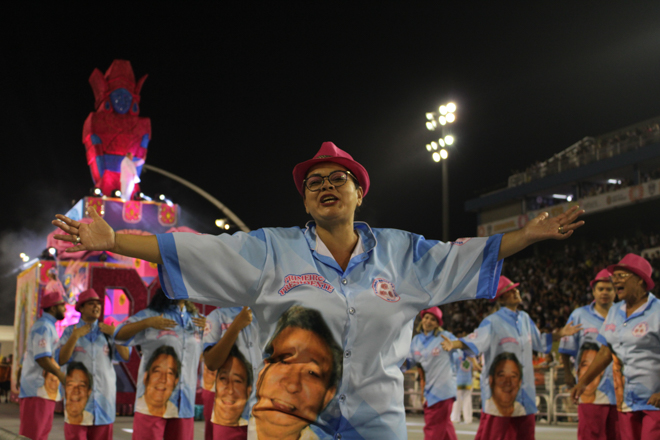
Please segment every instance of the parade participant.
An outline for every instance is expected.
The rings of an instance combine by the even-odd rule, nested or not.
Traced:
[[[475,298],[491,298],[495,292],[502,259],[542,240],[567,238],[584,223],[576,218],[584,212],[575,207],[551,219],[546,212],[527,223],[521,230],[486,238],[463,239],[448,243],[428,240],[421,236],[395,229],[373,229],[367,224],[354,221],[355,211],[370,189],[368,172],[348,154],[327,141],[313,158],[294,167],[294,182],[312,219],[305,228],[267,228],[250,232],[216,236],[179,233],[144,236],[117,234],[93,209],[90,213],[92,224],[82,223],[58,214],[54,224],[67,233],[55,237],[75,244],[67,251],[106,250],[160,264],[159,269],[164,288],[174,298],[189,298],[224,307],[249,305],[259,323],[260,341],[267,341],[281,315],[295,304],[321,311],[336,341],[341,341],[344,357],[343,373],[336,396],[313,424],[325,438],[340,436],[345,440],[359,437],[405,438],[406,430],[403,400],[403,376],[398,367],[403,361],[411,340],[413,320],[421,310],[444,303]]]
[[[227,385],[228,375],[235,364],[237,369],[241,368],[239,355],[230,356],[231,350],[237,350],[245,360],[244,365],[250,364],[250,371],[245,371],[245,377],[255,378],[263,365],[260,345],[258,341],[258,329],[249,307],[233,307],[231,308],[217,308],[208,315],[204,338],[204,362],[207,369],[213,372],[217,372],[213,397],[209,405],[212,409],[211,414],[218,415],[211,424],[211,415],[205,428],[213,433],[209,436],[205,434],[205,438],[226,439],[247,439],[247,422],[250,417],[251,409],[255,401],[254,395],[255,385],[252,380],[245,384],[250,390],[249,399],[236,423],[227,424],[228,419],[220,416],[223,399],[223,395],[234,388]],[[235,399],[231,398],[223,400],[233,407]],[[236,388],[243,388],[240,383],[236,383]],[[217,404],[219,408],[212,408]]]
[[[576,403],[585,392],[588,386],[610,365],[614,356],[621,362],[624,379],[622,410],[618,414],[621,440],[641,440],[660,438],[660,376],[658,367],[660,360],[660,302],[650,291],[655,286],[652,277],[653,269],[647,260],[635,254],[627,254],[620,262],[607,268],[612,274],[611,278],[617,295],[621,301],[611,307],[601,327],[597,340],[601,345],[598,353],[588,369],[579,379],[571,393]]]
[[[471,355],[484,354],[484,371],[488,371],[488,380],[482,379],[482,414],[475,440],[489,439],[504,440],[523,440],[534,439],[535,433],[536,395],[532,357],[533,350],[545,353],[550,352],[553,340],[557,340],[564,336],[575,334],[582,327],[569,324],[563,328],[550,334],[542,334],[526,312],[517,310],[522,301],[518,287],[520,283],[515,283],[501,275],[494,300],[500,309],[484,319],[476,330],[466,337],[453,342],[446,338],[442,346],[447,350],[458,348],[469,351]]]
[[[579,377],[587,371],[599,348],[595,343],[600,329],[615,299],[614,287],[610,279],[611,273],[606,268],[598,273],[590,283],[594,300],[591,304],[574,310],[567,321],[584,326],[581,331],[572,336],[567,336],[561,339],[559,350],[564,366],[566,385],[571,389],[575,384],[575,380],[571,366],[571,357],[577,360],[575,367]],[[581,396],[578,407],[578,440],[598,440],[602,439],[615,440],[619,439],[619,432],[616,401],[612,371],[613,367],[609,366],[598,379],[593,381],[587,388],[587,393]]]
[[[139,368],[132,439],[137,440],[154,439],[179,440],[192,440],[194,435],[194,410],[198,370],[202,349],[202,335],[206,319],[200,316],[195,306],[189,301],[168,299],[159,285],[147,308],[130,317],[116,329],[114,337],[118,344],[141,347],[142,356]]]
[[[57,355],[60,365],[65,365],[70,362],[82,363],[91,377],[88,383],[90,395],[87,404],[87,412],[91,415],[84,420],[73,420],[69,415],[69,410],[72,403],[67,397],[65,401],[65,420],[64,431],[66,440],[91,439],[112,439],[116,410],[116,374],[112,361],[127,362],[130,355],[130,348],[115,345],[113,337],[116,328],[101,321],[101,300],[95,290],[91,288],[80,293],[75,308],[81,315],[79,322],[66,328],[63,333],[57,351]],[[69,371],[72,366],[67,366],[67,383],[69,380]]]
[[[44,295],[41,299],[42,316],[34,322],[29,334],[26,350],[23,360],[19,397],[20,405],[20,423],[19,434],[34,440],[47,440],[52,424],[56,400],[59,400],[59,392],[48,391],[46,373],[54,374],[63,384],[65,376],[54,359],[55,350],[59,340],[55,326],[56,321],[64,319],[65,309],[65,301],[60,291],[53,291]]]
[[[421,320],[418,326],[419,333],[412,338],[409,357],[406,367],[410,367],[415,364],[419,364],[423,368],[425,381],[424,390],[424,417],[425,421],[424,436],[426,440],[436,439],[441,440],[457,440],[456,433],[450,418],[456,395],[456,378],[453,373],[453,362],[452,356],[458,356],[455,352],[450,353],[442,349],[441,344],[443,340],[440,336],[444,336],[452,340],[456,339],[451,333],[443,329],[442,312],[437,306],[421,311]]]
[[[455,351],[456,355],[454,359],[454,369],[456,372],[456,379],[457,389],[456,400],[452,408],[451,421],[457,423],[461,421],[461,411],[463,416],[463,423],[468,424],[472,422],[473,416],[472,393],[473,378],[472,375],[473,369],[476,371],[481,371],[481,367],[474,356],[469,356],[467,352],[457,349]]]

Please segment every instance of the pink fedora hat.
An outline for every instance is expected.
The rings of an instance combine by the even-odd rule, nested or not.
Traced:
[[[81,311],[81,307],[87,302],[91,300],[100,300],[100,298],[94,289],[91,288],[82,292],[81,292],[76,303],[75,310],[79,312]]]
[[[55,305],[63,304],[65,303],[63,295],[60,291],[52,291],[42,296],[41,301],[41,308],[46,309],[51,307]]]
[[[593,289],[596,283],[599,282],[603,281],[607,282],[611,282],[611,273],[608,269],[604,269],[600,271],[599,271],[595,278],[590,282],[590,287]]]
[[[303,182],[309,169],[316,164],[326,162],[332,162],[343,166],[350,171],[355,177],[363,190],[363,198],[367,195],[369,189],[370,183],[369,175],[364,167],[353,159],[352,156],[339,148],[333,142],[324,142],[318,152],[313,158],[298,164],[294,167],[293,174],[294,182],[300,194],[304,196],[304,189]]]
[[[499,280],[497,292],[495,297],[490,300],[492,302],[496,301],[500,296],[509,291],[515,288],[521,284],[519,283],[513,283],[511,280],[504,276],[501,276]]]
[[[608,266],[607,269],[613,273],[616,269],[631,272],[640,277],[646,284],[646,289],[651,290],[655,285],[652,279],[652,274],[653,270],[649,262],[644,258],[635,254],[629,253],[617,264]]]
[[[443,325],[443,314],[441,310],[436,306],[437,307],[432,307],[421,311],[421,317],[422,317],[426,314],[430,314],[434,316],[437,320],[441,328]]]

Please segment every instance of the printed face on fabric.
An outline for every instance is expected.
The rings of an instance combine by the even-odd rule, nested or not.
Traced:
[[[81,424],[83,420],[84,412],[86,406],[92,391],[87,374],[80,369],[76,369],[67,374],[65,382],[65,395],[66,403],[65,408],[67,415],[67,423],[77,425]]]
[[[492,398],[501,414],[505,415],[513,412],[515,401],[522,384],[522,372],[517,362],[509,359],[504,359],[497,361],[494,367],[493,375],[489,375],[489,385],[491,388]]]
[[[48,396],[51,400],[57,400],[58,391],[60,383],[58,378],[53,374],[45,370],[43,371],[44,379],[44,383],[43,387],[46,392]]]
[[[325,339],[314,331],[292,326],[285,326],[272,340],[272,354],[265,361],[265,367],[260,371],[257,384],[257,401],[252,410],[260,438],[279,436],[284,437],[297,435],[311,423],[315,422],[320,412],[325,408],[335,395],[336,386],[333,382],[333,371],[335,362],[332,348]],[[313,318],[323,321],[319,314]],[[303,312],[309,310],[298,307]]]
[[[144,382],[145,390],[144,395],[145,401],[152,415],[158,414],[165,411],[170,397],[179,380],[179,375],[177,361],[171,354],[159,354],[145,373]]]
[[[225,426],[237,426],[252,390],[252,386],[249,382],[248,368],[251,368],[237,357],[230,356],[222,367],[217,371],[216,387],[214,407],[213,422]]]
[[[605,371],[603,370],[591,383],[587,385],[584,392],[580,398],[580,403],[591,403],[595,400],[598,387]],[[581,355],[578,367],[578,379],[585,373],[586,373],[597,354],[597,350],[584,350]]]

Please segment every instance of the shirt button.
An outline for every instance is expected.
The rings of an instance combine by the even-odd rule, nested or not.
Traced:
[[[348,284],[347,283],[347,279],[342,279],[341,283],[344,285]]]
[[[348,358],[351,356],[351,352],[350,350],[346,350],[345,353],[345,357]]]
[[[627,323],[624,323],[623,325],[624,327],[627,326]]]
[[[350,309],[349,307],[349,312],[351,315],[355,314],[356,311],[355,308],[351,307]]]
[[[346,397],[344,394],[341,394],[339,398],[339,400],[342,404],[345,401]]]

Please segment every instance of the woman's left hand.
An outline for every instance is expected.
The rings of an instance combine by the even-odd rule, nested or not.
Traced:
[[[579,216],[585,213],[577,206],[573,206],[565,212],[554,217],[550,217],[548,213],[544,212],[540,214],[525,225],[524,229],[528,238],[532,243],[548,239],[564,240],[571,236],[576,229],[584,225],[584,221],[576,221]]]
[[[658,408],[660,408],[660,392],[658,393],[652,394],[647,403],[647,404],[652,405]]]
[[[199,317],[193,317],[192,320],[195,326],[199,327],[203,329],[205,328],[206,318],[206,317],[201,316]]]
[[[570,321],[566,326],[556,331],[558,333],[558,337],[561,338],[565,336],[571,336],[577,333],[581,330],[582,330],[582,324],[574,325],[572,325],[572,321]]]

